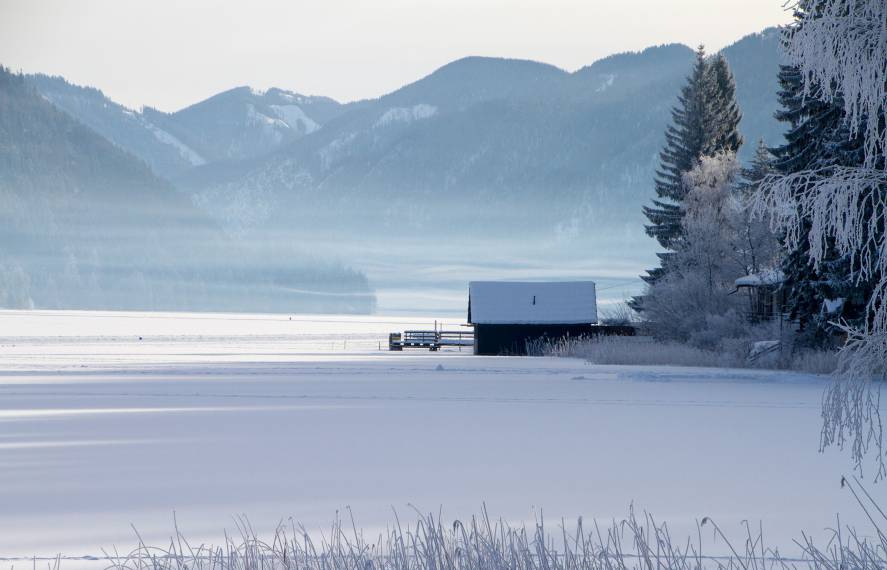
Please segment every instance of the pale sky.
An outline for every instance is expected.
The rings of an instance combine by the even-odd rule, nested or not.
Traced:
[[[0,0],[0,64],[21,71],[62,75],[71,82],[98,87],[115,100],[135,109],[147,104],[170,112],[235,86],[246,85],[262,89],[274,86],[306,94],[327,95],[342,101],[377,97],[428,74],[450,61],[469,55],[497,56],[538,60],[572,71],[608,55],[664,43],[704,44],[715,51],[747,34],[790,21],[782,0],[583,0],[256,0],[236,2],[215,0]]]

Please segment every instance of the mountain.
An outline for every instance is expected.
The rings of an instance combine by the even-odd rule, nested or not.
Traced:
[[[174,113],[165,113],[151,108],[135,111],[114,102],[98,89],[74,85],[60,77],[35,74],[26,77],[27,82],[34,86],[44,98],[115,144],[142,159],[160,176],[171,180],[194,167],[216,161],[247,158],[262,155],[314,131],[342,111],[343,106],[331,99],[323,97],[308,97],[278,89],[258,92],[247,87],[235,88]]]
[[[163,113],[150,108],[144,109],[143,114],[148,121],[171,133],[199,154],[204,163],[249,158],[265,154],[315,131],[342,111],[342,105],[327,97],[310,97],[274,88],[264,92],[245,87],[238,87],[171,114]]]
[[[245,87],[235,88],[171,114],[147,108],[138,113],[111,102],[98,90],[70,85],[61,79],[36,75],[28,78],[47,99],[146,162],[158,173],[189,193],[197,204],[234,233],[269,225],[312,232],[317,229],[384,234],[397,227],[421,232],[432,226],[458,224],[462,231],[502,234],[516,223],[555,242],[580,236],[634,239],[641,223],[640,208],[652,195],[652,180],[672,105],[694,59],[690,47],[675,44],[611,56],[572,73],[534,61],[471,57],[452,62],[419,80],[381,98],[343,105],[324,97],[308,97],[278,89],[261,92]],[[745,159],[758,138],[776,142],[782,133],[775,119],[779,31],[772,29],[745,37],[723,50],[737,78],[737,95],[744,115],[740,128],[748,142],[740,154]]]
[[[343,104],[321,97],[307,97],[277,89],[260,92],[241,86],[171,114],[147,108],[138,113],[116,105],[95,90],[71,86],[56,78],[33,77],[28,79],[48,100],[150,165],[156,174],[170,181],[237,244],[295,244],[321,258],[342,257],[399,290],[417,282],[439,284],[430,277],[433,267],[464,268],[448,285],[457,288],[480,267],[510,271],[529,266],[575,268],[580,259],[594,267],[621,267],[619,275],[634,275],[651,261],[656,244],[644,234],[641,207],[654,197],[653,180],[671,111],[694,61],[693,49],[676,43],[610,56],[572,73],[540,62],[472,56],[452,62],[425,77],[379,98]],[[778,29],[746,36],[722,51],[736,76],[738,101],[744,115],[739,127],[746,141],[739,157],[748,160],[759,137],[774,145],[783,132],[775,120],[779,38]]]
[[[693,50],[683,45],[669,45],[608,57],[573,73],[532,61],[472,57],[452,62],[424,78],[380,98],[349,105],[319,129],[257,159],[194,168],[176,180],[195,200],[228,226],[240,228],[266,225],[364,235],[385,235],[394,230],[420,234],[434,228],[456,228],[463,234],[506,237],[518,226],[526,236],[557,243],[572,239],[644,243],[639,208],[653,196],[652,181],[670,112],[693,61]],[[743,117],[740,127],[747,141],[776,140],[781,130],[774,119],[779,32],[771,30],[746,37],[722,51],[735,71]],[[740,155],[745,159],[755,144],[747,144]]]
[[[371,311],[374,301],[365,276],[331,262],[313,260],[291,244],[254,244],[234,242],[189,197],[155,175],[146,164],[49,103],[24,78],[0,67],[0,288],[0,307],[230,310],[282,310]]]

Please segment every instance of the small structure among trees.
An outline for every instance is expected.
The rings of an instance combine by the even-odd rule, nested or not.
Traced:
[[[769,270],[763,272],[741,277],[735,280],[736,289],[748,300],[748,309],[746,316],[750,322],[755,323],[784,318],[785,308],[785,291],[783,284],[785,276],[781,270]]]

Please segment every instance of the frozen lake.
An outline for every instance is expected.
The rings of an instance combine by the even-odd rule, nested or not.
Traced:
[[[681,537],[695,528],[695,520],[710,515],[727,531],[742,537],[741,521],[763,522],[766,541],[790,553],[801,529],[817,535],[841,513],[842,521],[863,523],[861,514],[838,479],[850,469],[847,455],[817,452],[824,378],[760,371],[598,366],[571,359],[476,357],[457,352],[381,352],[390,331],[433,326],[432,318],[0,311],[0,556],[97,555],[115,545],[123,552],[134,546],[133,524],[149,544],[169,541],[174,514],[191,541],[218,541],[237,515],[247,515],[257,529],[270,529],[288,516],[319,530],[350,506],[359,525],[371,533],[392,522],[392,508],[409,521],[413,506],[457,519],[479,511],[484,501],[492,515],[527,522],[543,511],[548,521],[624,517],[630,504],[651,511]],[[887,500],[883,485],[869,486],[876,496]]]
[[[472,280],[551,281],[592,280],[596,282],[598,302],[602,311],[643,292],[644,283],[638,276],[659,263],[652,240],[646,239],[631,241],[622,238],[640,235],[642,225],[639,221],[627,236],[612,235],[610,243],[603,244],[599,237],[591,241],[561,242],[536,242],[532,239],[515,241],[512,235],[507,240],[448,238],[445,246],[429,248],[429,243],[391,240],[384,243],[351,239],[331,242],[323,235],[323,240],[313,241],[317,236],[304,236],[312,251],[353,266],[366,274],[375,292],[378,312],[387,315],[440,315],[463,320],[467,312],[467,285]]]

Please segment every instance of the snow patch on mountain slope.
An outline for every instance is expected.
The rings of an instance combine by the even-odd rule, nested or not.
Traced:
[[[295,104],[303,104],[309,102],[310,98],[290,92],[286,91],[278,91],[277,93],[278,97],[285,100]]]
[[[297,105],[271,105],[271,109],[276,113],[278,117],[288,125],[292,129],[301,131],[305,134],[309,134],[318,130],[321,126],[305,114],[303,110]]]
[[[268,116],[256,110],[255,106],[251,104],[247,104],[247,113],[248,117],[251,122],[281,128],[288,129],[289,127],[286,122],[278,118]]]
[[[596,92],[600,93],[605,91],[612,86],[616,77],[616,74],[607,74],[604,79],[600,85],[596,90]]]
[[[281,143],[284,137],[284,132],[290,130],[289,125],[281,119],[274,117],[270,117],[256,110],[255,105],[247,104],[247,124],[260,125],[263,135],[269,139],[273,145],[277,145]]]
[[[184,159],[194,166],[204,165],[207,161],[195,151],[177,138],[168,132],[145,120],[145,126],[157,139],[163,143],[174,147]]]
[[[374,125],[374,127],[384,127],[398,123],[407,123],[432,117],[437,114],[437,107],[429,104],[418,104],[411,107],[396,107],[388,109],[385,113],[381,115]]]

